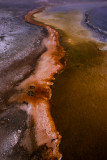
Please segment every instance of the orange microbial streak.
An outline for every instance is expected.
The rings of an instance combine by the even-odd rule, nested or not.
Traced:
[[[27,22],[45,27],[48,31],[48,37],[43,40],[42,45],[46,45],[47,51],[42,54],[38,62],[38,64],[35,70],[32,75],[21,83],[17,88],[18,90],[24,92],[19,95],[18,100],[18,101],[22,102],[24,101],[28,102],[28,113],[32,115],[34,119],[35,127],[35,139],[37,143],[38,147],[39,146],[46,144],[49,148],[52,148],[52,151],[49,156],[49,159],[53,159],[56,157],[57,159],[61,159],[61,155],[59,151],[59,145],[61,137],[57,131],[54,123],[50,113],[50,106],[49,101],[51,97],[51,90],[50,86],[53,85],[54,75],[59,73],[63,68],[63,66],[60,61],[65,54],[65,52],[62,46],[60,45],[59,40],[59,36],[57,32],[53,29],[50,27],[38,22],[33,19],[33,15],[34,13],[42,11],[42,9],[40,9],[35,11],[35,10],[28,13],[25,18]]]

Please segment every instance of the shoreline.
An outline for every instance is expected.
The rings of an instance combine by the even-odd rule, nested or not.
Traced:
[[[63,31],[68,31],[68,37],[62,34],[60,35],[62,43],[67,53],[67,62],[66,67],[63,73],[57,76],[54,84],[52,88],[53,92],[51,102],[52,100],[52,107],[51,112],[56,125],[62,136],[60,148],[61,152],[63,155],[62,159],[64,160],[73,158],[76,159],[86,159],[86,154],[88,159],[90,159],[90,153],[94,154],[96,160],[97,154],[97,150],[100,151],[100,149],[103,157],[103,151],[104,147],[102,148],[103,144],[104,144],[101,136],[95,136],[99,132],[103,135],[105,134],[100,125],[99,122],[101,122],[102,126],[105,127],[106,123],[104,125],[103,120],[105,121],[106,117],[103,119],[103,115],[104,111],[100,112],[103,106],[106,111],[106,104],[101,102],[105,102],[106,98],[106,92],[104,87],[106,86],[106,63],[104,62],[106,59],[106,52],[99,49],[100,44],[96,39],[94,39],[91,32],[81,25],[83,18],[83,14],[78,19],[77,23],[74,21],[80,14],[75,13],[73,17],[72,14],[64,14],[63,13],[59,15],[59,9],[55,15],[49,9],[49,13],[46,9],[46,12],[41,13],[37,15],[35,13],[35,18],[39,19],[46,24],[52,25],[58,29],[66,29]],[[98,141],[98,149],[95,148]],[[75,34],[76,37],[73,37],[73,33]],[[76,43],[69,43],[73,41]],[[71,32],[71,37],[69,36]],[[72,41],[69,41],[70,38]],[[93,146],[93,149],[90,147]],[[94,156],[91,157],[94,158]]]
[[[2,95],[0,100],[3,100],[2,104],[1,109],[0,121],[1,133],[6,130],[5,134],[1,136],[0,143],[1,141],[1,147],[0,152],[3,158],[5,151],[2,144],[5,136],[8,140],[8,150],[15,148],[15,151],[10,154],[11,157],[18,150],[19,155],[17,156],[23,159],[32,159],[32,160],[40,158],[45,159],[61,159],[62,155],[59,151],[59,145],[61,140],[61,136],[56,129],[53,119],[50,112],[50,100],[52,95],[51,86],[53,85],[53,81],[56,79],[53,77],[60,73],[63,68],[61,61],[65,54],[64,48],[60,45],[58,32],[48,26],[35,22],[35,20],[31,19],[35,10],[30,12],[24,17],[28,23],[33,22],[35,26],[31,26],[31,28],[35,34],[36,31],[35,37],[33,35],[35,42],[28,45],[33,45],[33,48],[31,48],[31,52],[26,54],[22,52],[22,54],[16,50],[18,53],[17,59],[9,65],[8,69],[6,65],[1,72],[1,78],[6,78],[2,82],[5,86],[1,91]],[[11,137],[7,136],[10,135],[16,136],[17,140],[16,142],[13,137],[12,141],[15,141],[11,147]],[[14,126],[15,130],[12,134],[13,130],[9,131],[7,126],[9,121],[9,127]],[[21,120],[24,124],[22,128],[17,130],[17,129]],[[5,80],[11,85],[5,90],[6,85]],[[21,119],[16,122],[13,119],[15,113],[16,117],[14,119]],[[30,33],[30,29],[30,24],[26,24],[29,28],[28,33]],[[16,76],[21,75],[22,77],[16,80]],[[36,12],[40,12],[42,8],[40,9],[36,9]],[[13,74],[8,75],[11,70],[13,71]],[[31,66],[31,71],[27,65],[27,64]],[[3,122],[6,126],[1,126]],[[24,71],[23,70],[22,66],[25,66]],[[9,117],[8,121],[4,120]],[[9,154],[7,151],[6,158]],[[20,20],[23,20],[22,16]],[[20,68],[17,70],[18,66]],[[11,84],[10,79],[7,78],[11,78]],[[39,27],[35,27],[38,25]],[[16,22],[17,24],[17,17]],[[14,78],[11,77],[14,76]]]
[[[49,102],[51,98],[52,93],[51,92],[51,88],[50,88],[53,84],[53,80],[55,80],[54,75],[58,74],[63,68],[63,66],[60,61],[64,57],[65,53],[65,52],[62,46],[60,46],[58,32],[57,32],[53,29],[50,27],[40,23],[32,18],[34,13],[35,13],[39,12],[43,10],[43,8],[39,8],[41,9],[34,10],[30,12],[25,16],[25,20],[29,23],[45,27],[48,31],[48,37],[46,37],[43,41],[41,45],[42,45],[46,46],[47,50],[40,56],[36,69],[31,76],[25,80],[15,89],[19,91],[19,92],[22,91],[23,92],[18,94],[20,95],[16,95],[10,98],[10,103],[17,101],[20,103],[26,102],[28,104],[26,108],[26,106],[22,107],[22,110],[26,110],[27,114],[32,116],[34,124],[34,130],[35,140],[37,147],[40,147],[46,145],[48,148],[43,158],[49,159],[53,159],[55,158],[59,160],[62,156],[59,151],[59,146],[61,137],[56,129],[54,122],[51,116],[50,109],[50,104]],[[33,90],[29,90],[29,86],[33,86]]]

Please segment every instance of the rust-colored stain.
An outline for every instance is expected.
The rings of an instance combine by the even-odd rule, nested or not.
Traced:
[[[45,45],[47,49],[41,56],[38,62],[37,68],[35,70],[32,75],[21,83],[20,84],[17,88],[18,91],[19,89],[19,95],[17,96],[12,97],[10,101],[16,101],[16,100],[22,103],[24,102],[28,103],[28,113],[32,115],[34,119],[35,127],[35,139],[37,143],[38,147],[39,146],[46,144],[49,148],[53,149],[52,150],[49,155],[49,159],[53,159],[55,158],[60,159],[61,155],[59,151],[59,146],[61,137],[55,127],[55,125],[51,116],[50,111],[50,106],[49,101],[51,98],[51,90],[50,86],[53,85],[54,75],[59,73],[63,68],[63,66],[60,61],[64,56],[65,52],[62,46],[60,45],[58,32],[57,32],[53,29],[50,27],[38,22],[33,19],[33,14],[42,11],[42,9],[38,9],[40,10],[34,10],[30,12],[25,16],[25,20],[30,23],[33,24],[45,27],[48,31],[48,37],[46,37],[43,41],[41,45]]]

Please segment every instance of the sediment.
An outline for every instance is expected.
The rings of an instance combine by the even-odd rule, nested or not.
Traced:
[[[57,159],[61,159],[61,155],[59,151],[59,146],[61,137],[59,133],[56,129],[54,122],[51,116],[50,109],[50,105],[49,101],[51,98],[52,93],[51,89],[51,85],[53,85],[54,76],[59,73],[63,68],[63,66],[60,61],[64,57],[65,53],[65,52],[62,46],[60,45],[59,40],[59,36],[57,32],[53,29],[50,27],[45,25],[38,22],[33,19],[33,14],[41,11],[43,9],[39,9],[39,10],[29,12],[25,17],[25,20],[30,23],[33,24],[42,26],[46,28],[48,32],[48,37],[44,38],[44,39],[41,45],[45,46],[46,47],[46,51],[41,55],[37,64],[37,66],[33,72],[28,78],[23,81],[16,87],[17,93],[9,99],[10,103],[17,102],[21,104],[24,103],[24,106],[21,107],[22,110],[26,110],[27,114],[32,117],[33,125],[33,137],[34,141],[33,148],[34,149],[24,142],[28,140],[27,139],[23,141],[22,146],[26,149],[27,149],[30,154],[34,153],[33,158],[34,159]],[[37,156],[38,154],[39,152],[39,157]]]
[[[1,100],[0,104],[1,106],[0,123],[0,127],[1,133],[4,133],[0,140],[1,144],[0,150],[1,158],[4,158],[14,160],[16,156],[20,159],[31,160],[44,159],[48,160],[53,159],[61,159],[61,154],[59,151],[59,146],[61,138],[60,134],[56,129],[55,125],[50,113],[50,101],[52,93],[51,88],[55,79],[54,76],[59,73],[64,68],[60,61],[64,57],[65,53],[63,48],[59,42],[59,36],[57,32],[52,28],[34,20],[33,18],[33,14],[42,11],[43,7],[42,9],[35,10],[28,13],[25,17],[26,22],[30,23],[36,26],[38,25],[41,26],[41,32],[43,32],[43,35],[41,35],[37,42],[38,48],[37,46],[35,50],[35,43],[31,52],[31,54],[25,53],[20,56],[19,53],[14,62],[10,56],[10,65],[9,63],[0,71],[1,77],[1,88],[0,96]],[[8,150],[9,151],[5,150],[4,137],[6,137],[8,142]],[[20,122],[24,126],[22,127],[20,126]],[[12,72],[14,74],[8,74]],[[4,130],[8,130],[5,133]],[[20,119],[18,123],[18,118]]]

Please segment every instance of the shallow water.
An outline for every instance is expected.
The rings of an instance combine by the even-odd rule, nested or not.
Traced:
[[[90,22],[95,26],[96,26],[102,30],[107,32],[107,7],[101,7],[103,8],[98,8],[91,11],[90,14]]]
[[[106,147],[107,148],[107,101],[106,99],[107,95],[107,51],[101,50],[102,46],[106,46],[107,44],[100,41],[92,37],[92,33],[85,28],[80,24],[83,19],[83,12],[79,10],[68,12],[56,12],[52,12],[51,9],[47,9],[47,10],[41,13],[35,14],[35,19],[52,26],[57,30],[59,30],[61,41],[61,43],[64,47],[66,51],[66,66],[63,73],[57,76],[55,83],[53,87],[52,99],[51,103],[52,103],[51,111],[57,128],[62,136],[62,141],[60,145],[60,149],[63,156],[62,160],[103,160],[107,159]]]
[[[107,42],[107,6],[106,3],[104,7],[96,8],[90,10],[86,13],[85,14],[86,18],[85,20],[88,27],[89,27],[97,33],[97,35],[99,34],[100,41],[101,40]]]

